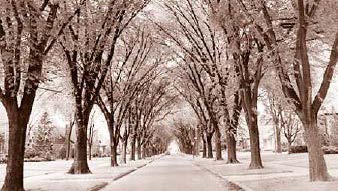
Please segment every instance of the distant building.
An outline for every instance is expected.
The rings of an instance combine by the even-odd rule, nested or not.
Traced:
[[[333,145],[338,146],[338,113],[331,112],[329,113],[322,113],[322,114],[318,116],[318,123],[320,130],[322,140],[322,144],[327,145]]]
[[[1,139],[0,142],[0,156],[5,155],[7,155],[8,149],[8,136],[9,138],[8,123],[4,121],[1,121],[0,119],[0,133],[2,141]]]

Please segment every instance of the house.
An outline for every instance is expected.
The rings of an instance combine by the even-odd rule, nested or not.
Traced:
[[[8,123],[5,121],[0,119],[0,156],[5,155],[7,155],[8,149]]]

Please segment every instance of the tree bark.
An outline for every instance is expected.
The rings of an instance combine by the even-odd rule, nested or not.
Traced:
[[[251,119],[250,127],[249,128],[250,142],[251,156],[251,160],[249,168],[252,169],[258,169],[263,168],[260,152],[259,134],[257,122],[257,117],[256,115],[256,119],[252,118]]]
[[[76,151],[74,157],[74,161],[68,173],[73,174],[84,174],[91,173],[89,169],[87,158],[87,127],[89,118],[89,114],[84,116],[88,116],[88,118],[84,119],[84,120],[78,117],[77,122],[76,136],[75,149]],[[79,116],[81,115],[77,115],[75,116]]]
[[[145,142],[142,146],[142,159],[145,159],[147,156],[147,147]]]
[[[249,131],[250,143],[251,157],[251,161],[249,167],[251,169],[259,169],[263,168],[260,151],[260,145],[259,134],[258,125],[257,106],[258,84],[256,84],[255,89],[251,92],[253,92],[255,96],[250,97],[251,93],[250,87],[245,86],[245,90],[244,90],[242,95],[243,103],[246,115],[246,120],[248,127]]]
[[[276,143],[276,148],[275,152],[278,153],[282,153],[281,138],[281,132],[279,126],[278,128],[278,124],[275,124],[275,129],[276,141],[275,145]]]
[[[111,162],[111,166],[114,167],[118,166],[117,157],[117,145],[113,139],[111,139],[110,148],[111,146],[111,157],[110,155]]]
[[[5,180],[3,186],[1,190],[4,191],[24,191],[23,169],[24,171],[24,153],[25,145],[26,131],[29,117],[30,113],[28,115],[18,114],[20,113],[14,106],[9,106],[10,108],[6,107],[9,124],[9,132],[8,155],[8,160],[6,170],[6,175]]]
[[[141,138],[139,137],[137,137],[137,152],[138,160],[142,159],[142,151]]]
[[[291,152],[291,148],[292,144],[291,140],[288,139],[288,154],[292,153]]]
[[[66,143],[66,160],[69,160],[70,154],[71,137],[72,129],[72,125],[69,126],[69,129],[67,124],[66,129],[66,135],[65,137],[66,141],[65,139]]]
[[[229,132],[229,134],[228,132],[226,136],[227,146],[227,153],[228,157],[227,159],[227,163],[239,163],[238,159],[237,161],[236,148],[236,142],[235,135],[233,133]]]
[[[127,146],[128,142],[126,138],[125,140],[122,141],[122,147],[121,160],[121,164],[126,164],[127,160],[126,161],[127,150]]]
[[[207,150],[206,141],[203,135],[202,136],[203,147],[202,158],[207,158]]]
[[[88,151],[89,152],[88,155],[89,153],[88,158],[90,161],[92,158],[92,145],[90,145],[92,144],[88,145]]]
[[[199,156],[200,154],[199,150],[201,138],[200,133],[201,135],[200,131],[201,132],[200,128],[197,128],[197,129],[194,139],[195,143],[194,146],[194,155]],[[196,141],[195,139],[196,136]]]
[[[213,158],[212,142],[212,135],[208,134],[207,134],[206,138],[207,146],[207,158]]]
[[[222,150],[221,139],[221,135],[220,131],[218,127],[215,127],[215,144],[216,156],[216,160],[223,160],[222,155]]]
[[[304,124],[305,133],[306,137],[308,150],[309,160],[309,165],[310,181],[327,181],[331,178],[330,177],[328,173],[326,164],[321,146],[320,138],[317,125],[317,117],[312,117],[311,119],[302,124]]]
[[[131,142],[131,151],[130,160],[135,161],[136,147],[136,136],[133,136]]]
[[[236,139],[237,131],[239,123],[239,119],[242,108],[242,102],[241,98],[240,93],[241,92],[237,91],[236,92],[234,95],[234,105],[233,110],[232,119],[229,120],[228,123],[230,125],[229,129],[226,133],[227,149],[227,154],[228,156],[227,163],[239,163],[238,159],[237,161],[236,143]],[[239,71],[237,70],[239,69],[237,65],[236,70],[237,75]]]

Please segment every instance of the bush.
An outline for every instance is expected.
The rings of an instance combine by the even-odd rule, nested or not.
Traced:
[[[28,147],[25,151],[24,158],[29,158],[27,159],[36,157],[40,154],[38,153],[33,149],[30,147]]]
[[[291,154],[292,153],[304,153],[308,152],[307,146],[306,145],[303,145],[299,146],[291,146],[290,149],[289,153]]]
[[[323,147],[322,148],[323,152],[326,154],[338,154],[338,147],[336,146],[325,146]]]
[[[47,161],[49,160],[45,160],[47,159],[40,157],[36,156],[32,158],[27,158],[23,161],[28,162],[40,162]]]
[[[57,152],[57,156],[55,156],[59,159],[65,159],[66,157],[66,148],[65,147],[61,147]]]
[[[336,146],[323,146],[322,149],[325,155],[326,154],[338,154],[338,147]],[[308,147],[303,145],[301,146],[292,146],[290,150],[290,153],[303,153],[308,152],[307,148]]]

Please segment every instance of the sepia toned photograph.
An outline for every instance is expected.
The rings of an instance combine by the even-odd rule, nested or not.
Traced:
[[[0,191],[338,191],[338,0],[0,0]]]

